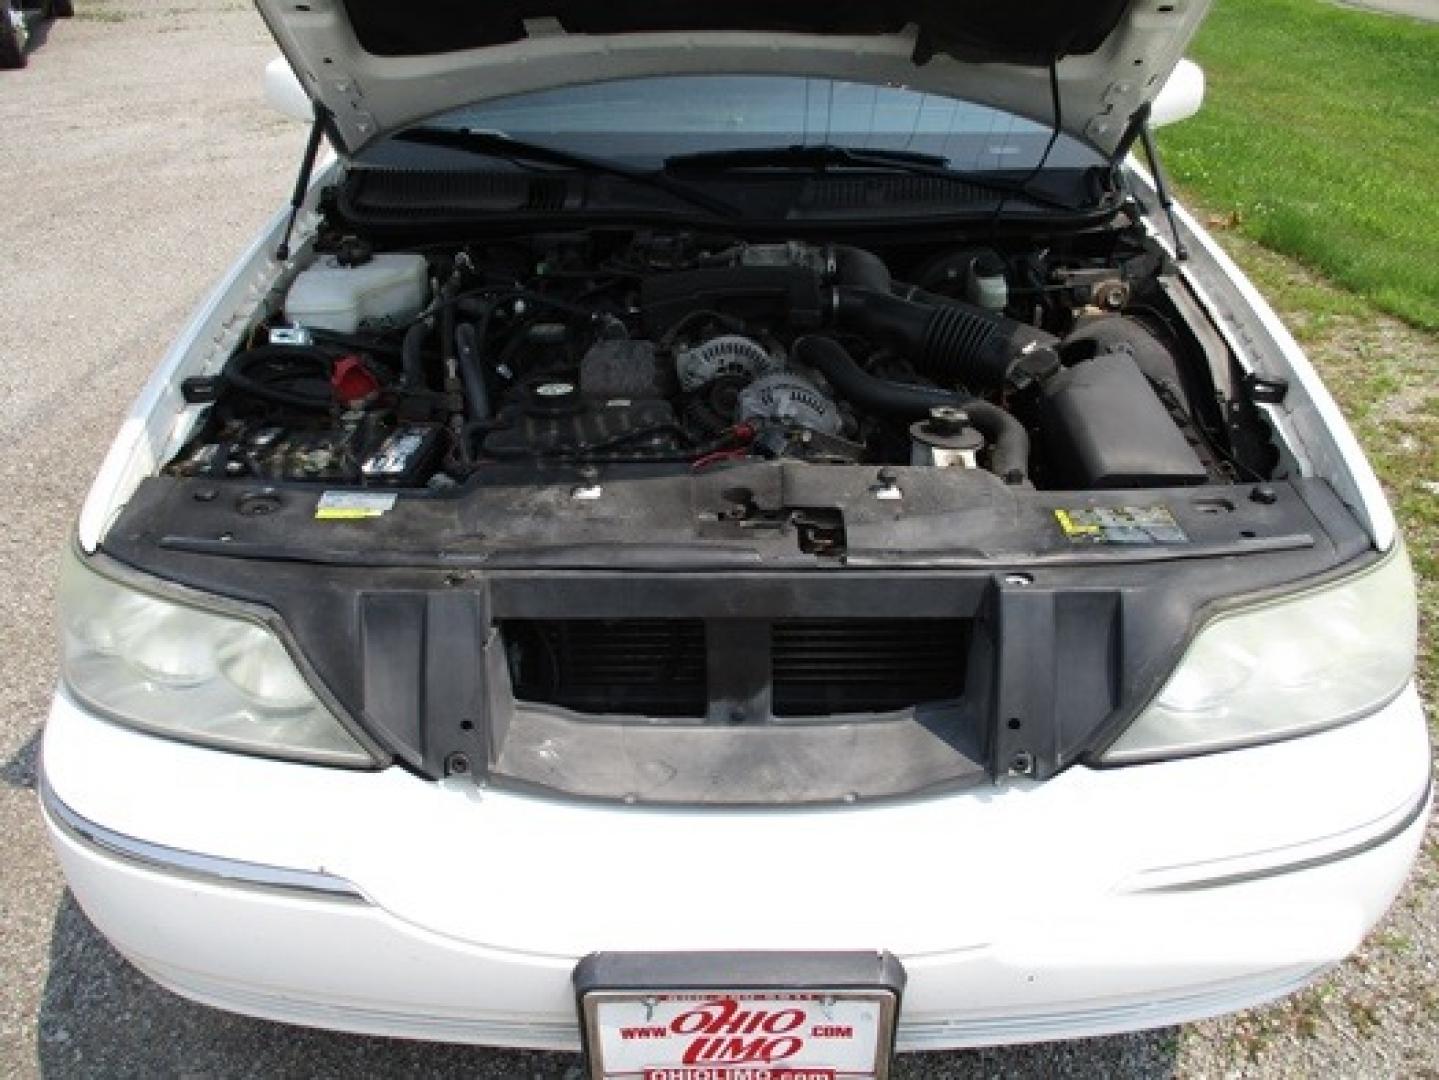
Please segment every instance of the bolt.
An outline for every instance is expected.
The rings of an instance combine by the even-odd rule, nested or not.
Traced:
[[[1028,752],[1022,751],[1015,754],[1011,760],[1009,770],[1012,775],[1027,775],[1033,772],[1034,762],[1032,757]]]
[[[593,465],[582,465],[577,471],[581,482],[575,487],[571,489],[571,498],[578,500],[595,500],[601,498],[603,490],[599,482],[599,469]]]
[[[1027,587],[1033,583],[1033,579],[1031,575],[1020,573],[1011,573],[1003,576],[1002,580],[1004,584],[1015,587]]]
[[[1251,501],[1263,505],[1274,505],[1278,500],[1278,495],[1275,489],[1267,485],[1258,485],[1252,489],[1249,496]]]
[[[882,500],[899,500],[903,498],[903,494],[898,485],[898,473],[891,467],[886,466],[878,471],[877,476],[878,485],[873,489],[875,497]]]
[[[445,760],[445,770],[447,775],[463,776],[470,772],[470,764],[467,754],[457,752],[449,755]]]

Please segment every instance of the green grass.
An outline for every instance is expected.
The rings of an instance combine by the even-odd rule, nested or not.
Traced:
[[[1338,7],[1323,0],[1219,0],[1189,54],[1205,68],[1210,86],[1200,115],[1160,134],[1167,167],[1179,185],[1249,238],[1290,256],[1415,326],[1439,330],[1439,25]]]

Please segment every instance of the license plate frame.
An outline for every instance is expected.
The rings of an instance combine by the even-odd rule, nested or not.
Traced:
[[[590,1080],[888,1080],[905,976],[900,962],[887,952],[776,953],[597,953],[585,958],[575,969],[574,982],[587,1074]],[[619,1033],[631,1030],[646,1037],[630,1041]],[[833,1055],[837,1060],[826,1066],[823,1055]],[[874,1059],[868,1059],[871,1029]]]

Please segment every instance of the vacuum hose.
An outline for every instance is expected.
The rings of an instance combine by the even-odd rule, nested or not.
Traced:
[[[457,363],[470,421],[485,421],[491,417],[491,409],[481,356],[480,334],[471,322],[460,322],[456,328],[455,335],[457,354]]]
[[[923,418],[936,406],[948,406],[962,409],[991,446],[991,469],[1007,483],[1017,485],[1026,484],[1030,444],[1027,431],[1012,415],[997,406],[965,394],[939,388],[899,383],[878,378],[861,369],[843,346],[832,338],[813,335],[801,338],[793,348],[797,360],[822,374],[839,394],[856,405],[873,412],[904,419]]]
[[[425,384],[423,356],[422,351],[429,329],[425,321],[421,320],[414,323],[408,327],[402,340],[402,363],[405,386],[410,389],[421,389]]]
[[[222,377],[227,384],[251,396],[276,404],[308,410],[328,411],[335,400],[329,383],[334,359],[326,350],[316,347],[262,345],[234,354],[224,366]]]

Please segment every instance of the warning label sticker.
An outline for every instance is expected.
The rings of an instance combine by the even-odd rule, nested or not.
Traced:
[[[1066,537],[1075,544],[1139,545],[1182,544],[1190,542],[1166,505],[1148,506],[1125,506],[1054,509],[1054,515]]]
[[[331,491],[325,491],[320,499],[314,516],[316,520],[354,520],[379,517],[394,507],[397,499],[396,493]]]

